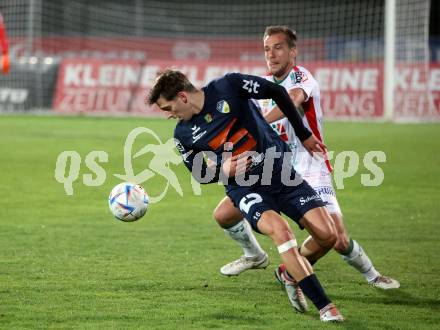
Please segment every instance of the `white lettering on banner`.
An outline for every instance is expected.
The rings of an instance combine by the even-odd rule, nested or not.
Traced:
[[[357,69],[345,68],[318,68],[315,72],[315,78],[320,84],[321,91],[376,91],[378,88],[378,80],[379,74],[378,69],[374,68]]]
[[[377,114],[376,103],[376,93],[371,92],[359,93],[344,93],[340,92],[338,93],[324,93],[322,99],[322,106],[328,115],[333,117],[342,116],[351,116],[370,117]]]
[[[163,68],[158,65],[146,65],[141,68],[133,65],[111,64],[100,64],[96,65],[88,64],[77,64],[69,63],[64,68],[65,73],[63,83],[65,86],[74,87],[72,86],[83,87],[128,87],[140,84],[141,87],[151,87],[158,74]],[[208,66],[204,69],[194,65],[182,65],[180,66],[174,66],[174,68],[184,73],[193,84],[200,87],[206,84],[210,81],[223,75],[229,72],[240,72],[260,76],[264,75],[266,71],[264,66],[254,67],[226,66],[216,65]]]
[[[440,91],[440,69],[432,69],[421,67],[404,67],[406,68],[395,69],[395,85],[398,90],[411,91]]]
[[[438,93],[402,91],[396,92],[396,102],[395,106],[396,112],[399,116],[405,117],[426,118],[439,118],[440,114],[440,94]]]
[[[65,66],[64,83],[65,86],[92,87],[125,87],[136,86],[138,83],[141,71],[140,66],[115,64],[105,64],[94,66],[91,64],[69,64]]]
[[[79,88],[75,89],[64,89],[64,92],[57,106],[59,110],[66,112],[72,111],[76,112],[93,111],[107,111],[114,112],[127,111],[127,106],[132,95],[130,90],[122,90],[94,89]]]
[[[96,80],[92,77],[93,69],[91,65],[86,65],[83,70],[83,74],[82,79],[83,77],[82,83],[84,86],[89,87],[95,87],[96,85]]]
[[[362,81],[361,89],[367,91],[376,91],[378,87],[378,81],[379,73],[377,69],[365,69]]]
[[[260,76],[267,72],[264,63],[256,62],[252,63],[226,62],[198,62],[190,64],[184,61],[149,60],[144,66],[142,62],[106,61],[70,59],[63,63],[54,103],[57,110],[64,111],[93,111],[126,112],[129,106],[133,113],[155,114],[160,112],[145,105],[145,98],[159,72],[168,67],[182,71],[196,87],[202,87],[212,80],[230,72],[240,72]],[[383,72],[381,65],[341,63],[336,65],[316,62],[307,64],[320,85],[322,94],[321,103],[326,116],[333,117],[348,117],[367,118],[383,116],[382,92]],[[396,116],[440,118],[440,65],[430,65],[430,72],[425,65],[412,65],[396,67],[396,111]],[[251,92],[258,91],[258,87],[248,83],[245,89]],[[3,91],[0,95],[0,100],[10,99]],[[15,99],[19,99],[17,93]]]
[[[80,76],[83,66],[82,64],[67,64],[64,68],[64,79],[63,84],[66,86],[81,86],[81,80]]]
[[[0,88],[0,102],[4,102],[4,103],[8,102],[16,104],[20,104],[25,102],[27,100],[28,94],[28,90],[26,89],[3,88],[2,88]]]
[[[161,70],[161,67],[157,65],[145,65],[142,70],[142,74],[140,83],[141,87],[145,88],[146,87],[152,87],[155,80],[158,74]]]
[[[103,65],[100,69],[100,77],[99,81],[101,86],[107,87],[111,87],[112,86],[112,82],[115,80],[113,76],[113,66],[111,65]]]

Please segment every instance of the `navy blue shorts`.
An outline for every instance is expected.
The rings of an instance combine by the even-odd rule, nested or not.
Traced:
[[[303,179],[301,183],[295,186],[287,186],[278,181],[279,184],[274,184],[263,186],[253,186],[247,187],[235,185],[230,185],[226,187],[226,193],[250,224],[255,231],[259,232],[257,224],[261,216],[264,211],[272,210],[278,213],[283,213],[296,222],[302,230],[304,228],[298,222],[309,210],[326,205],[312,187]]]

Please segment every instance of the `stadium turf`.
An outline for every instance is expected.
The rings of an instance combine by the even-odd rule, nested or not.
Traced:
[[[42,328],[116,329],[133,328],[158,329],[194,329],[217,328],[242,329],[312,329],[340,327],[320,324],[317,311],[313,310],[303,315],[293,312],[283,291],[272,274],[280,258],[268,238],[259,235],[259,240],[271,257],[271,264],[266,270],[250,271],[234,279],[219,275],[220,266],[240,256],[240,249],[222,233],[211,217],[212,211],[223,194],[223,187],[216,185],[202,186],[199,194],[194,192],[189,175],[183,165],[170,164],[170,169],[177,174],[178,184],[170,185],[164,199],[151,205],[145,217],[134,223],[122,223],[112,218],[107,205],[107,197],[112,187],[122,181],[113,174],[124,174],[124,143],[129,131],[140,126],[151,128],[165,143],[172,134],[174,122],[159,119],[13,116],[0,115],[0,329]],[[343,327],[350,329],[436,329],[440,323],[439,193],[440,189],[440,124],[326,123],[326,142],[336,154],[349,150],[359,153],[360,167],[355,175],[343,181],[345,188],[336,191],[351,235],[360,242],[380,271],[399,280],[402,289],[384,292],[368,286],[360,275],[347,266],[334,251],[314,266],[327,292],[347,319]],[[63,185],[54,178],[57,158],[62,151],[76,151],[81,160],[77,179],[73,183],[73,195],[67,195]],[[379,187],[366,187],[361,184],[361,175],[370,173],[362,164],[365,153],[372,150],[385,151],[386,163],[377,163],[384,171],[384,181]],[[105,151],[109,161],[100,163],[106,174],[98,176],[86,166],[86,155],[93,151]],[[160,194],[166,186],[164,178],[157,174],[142,184],[152,197]],[[154,157],[149,153],[132,160],[135,175],[149,167]],[[152,136],[144,133],[134,143],[133,154],[147,144],[158,144]],[[91,181],[104,184],[96,186],[84,185],[83,176],[92,173]],[[306,237],[292,222],[292,227],[300,241]],[[68,162],[66,170],[57,174],[67,177],[72,163]],[[177,193],[176,186],[181,186],[182,196]]]

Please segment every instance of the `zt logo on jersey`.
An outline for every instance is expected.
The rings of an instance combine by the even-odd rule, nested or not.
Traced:
[[[257,94],[258,92],[257,88],[261,86],[257,83],[259,82],[255,82],[252,80],[247,80],[243,79],[244,85],[241,87],[246,90],[250,93],[254,93]]]

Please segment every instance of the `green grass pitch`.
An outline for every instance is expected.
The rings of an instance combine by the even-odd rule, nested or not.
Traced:
[[[271,256],[271,264],[266,270],[250,271],[236,278],[227,278],[219,275],[219,266],[240,256],[240,249],[224,235],[212,218],[212,211],[223,194],[223,187],[216,185],[202,186],[200,196],[193,194],[189,175],[183,165],[170,165],[178,177],[183,193],[183,198],[171,186],[163,201],[151,205],[146,216],[136,223],[123,223],[113,219],[108,209],[107,198],[112,187],[121,181],[112,174],[124,174],[123,148],[128,132],[141,125],[154,130],[164,142],[171,136],[175,122],[157,119],[11,116],[0,116],[0,328],[101,329],[317,329],[322,328],[373,329],[438,329],[440,322],[440,259],[439,254],[440,178],[440,124],[402,125],[371,123],[326,123],[326,142],[335,153],[345,150],[357,151],[361,157],[369,150],[383,150],[388,160],[380,165],[385,175],[383,184],[377,187],[361,186],[361,173],[368,173],[362,165],[356,175],[344,181],[345,189],[336,191],[351,235],[361,243],[379,270],[401,281],[401,290],[385,292],[368,286],[360,275],[344,263],[336,253],[332,252],[315,265],[316,272],[328,293],[347,319],[343,325],[322,325],[314,309],[303,315],[293,312],[283,291],[273,276],[273,271],[280,259],[268,237],[259,236],[259,241]],[[79,177],[73,184],[73,196],[66,195],[64,187],[53,178],[58,155],[65,150],[77,151],[81,158]],[[86,155],[95,149],[108,153],[108,162],[100,163],[106,174],[104,184],[95,187],[83,185],[83,175],[91,172],[85,164]],[[156,176],[142,184],[151,195],[159,194],[166,184],[162,177]],[[147,154],[132,161],[136,174],[147,168],[152,156]],[[133,151],[155,141],[144,134],[136,140]],[[292,227],[300,242],[306,237],[292,221]]]

